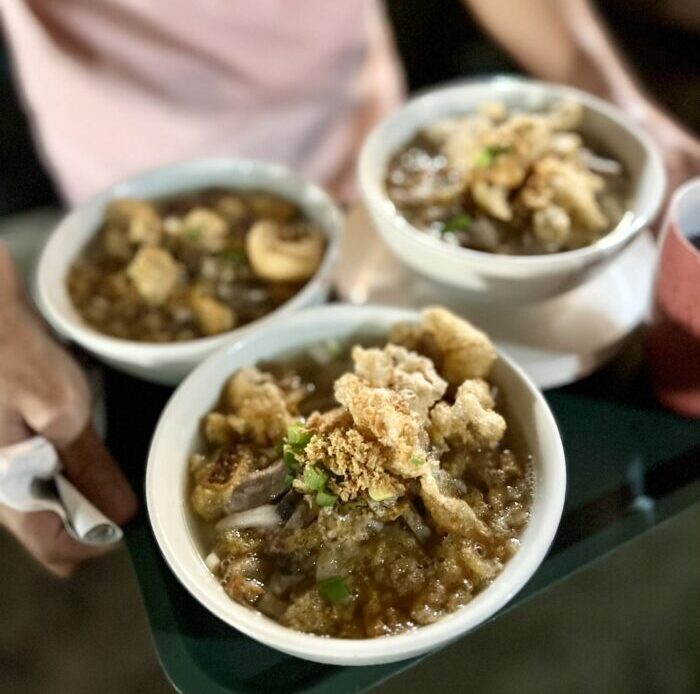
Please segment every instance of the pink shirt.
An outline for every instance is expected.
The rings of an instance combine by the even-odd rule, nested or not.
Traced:
[[[372,124],[400,103],[403,80],[378,1],[367,0],[0,0],[0,9],[22,91],[42,156],[66,200],[74,205],[104,187],[144,169],[192,157],[232,155],[281,161],[347,196],[353,187],[355,157],[362,139]]]

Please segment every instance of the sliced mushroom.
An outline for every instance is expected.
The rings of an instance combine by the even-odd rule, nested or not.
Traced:
[[[248,209],[243,199],[239,195],[229,194],[221,197],[216,204],[216,209],[219,214],[231,224],[237,224],[245,220],[248,215]]]
[[[299,281],[307,279],[312,276],[320,264],[324,249],[324,236],[318,228],[309,224],[285,226],[269,220],[262,220],[255,223],[246,237],[246,251],[252,268],[257,276],[270,281]]]
[[[205,335],[214,335],[230,330],[235,326],[236,316],[230,307],[214,298],[197,292],[192,292],[190,299],[190,305],[200,328]]]
[[[126,198],[113,200],[105,211],[108,224],[127,230],[128,240],[134,244],[145,245],[158,245],[162,236],[162,226],[161,219],[155,207],[146,201]]]
[[[224,250],[228,235],[228,226],[225,219],[215,212],[204,207],[195,207],[183,219],[181,232],[186,239],[196,246],[206,251],[214,253]]]
[[[226,507],[227,512],[231,513],[251,509],[272,502],[284,492],[286,488],[284,480],[288,472],[285,462],[281,460],[263,469],[256,471],[235,488]],[[278,513],[281,519],[285,519],[283,515]]]
[[[475,202],[480,208],[484,210],[494,218],[505,221],[511,221],[513,216],[512,210],[508,201],[508,191],[505,187],[497,185],[492,185],[482,180],[477,180],[471,187],[471,192]]]
[[[149,304],[155,306],[162,305],[170,296],[178,283],[183,269],[168,251],[159,247],[145,246],[140,249],[126,269],[126,274],[133,283],[140,296]]]
[[[112,226],[107,226],[102,233],[102,237],[105,251],[107,255],[122,261],[128,261],[132,258],[133,252],[133,247],[126,231],[120,227]]]
[[[557,250],[562,247],[569,235],[571,230],[571,219],[566,210],[556,204],[551,204],[546,207],[535,211],[533,215],[533,231],[536,238],[545,245],[546,243],[551,250]]]

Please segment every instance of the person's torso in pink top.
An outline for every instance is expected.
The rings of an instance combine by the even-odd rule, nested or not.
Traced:
[[[41,153],[66,200],[74,205],[104,187],[144,169],[198,156],[237,156],[275,160],[287,164],[337,191],[348,191],[360,142],[370,126],[398,104],[403,93],[400,71],[379,5],[371,0],[0,0],[3,24]]]

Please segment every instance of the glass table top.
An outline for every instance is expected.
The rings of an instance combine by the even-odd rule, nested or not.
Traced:
[[[568,491],[563,519],[547,559],[524,589],[495,619],[499,619],[515,604],[542,590],[700,500],[700,422],[683,419],[656,406],[635,344],[605,369],[579,383],[544,393],[560,425],[567,459]],[[233,692],[360,691],[373,686],[399,672],[419,665],[426,656],[401,663],[355,668],[321,665],[286,656],[243,636],[207,612],[184,590],[162,559],[142,507],[139,517],[126,528],[126,541],[141,588],[158,655],[168,677],[179,691],[199,694]],[[143,490],[144,468],[151,432],[171,389],[142,382],[108,369],[103,372],[107,405],[107,441],[137,490]]]
[[[505,614],[516,604],[549,587],[685,509],[700,502],[700,421],[685,420],[659,408],[651,397],[637,340],[607,368],[576,384],[544,393],[560,425],[567,459],[568,489],[564,516],[549,555],[527,586],[493,619],[506,619]],[[252,641],[209,614],[182,588],[161,557],[143,506],[138,517],[125,528],[125,537],[141,590],[158,655],[168,677],[179,691],[189,694],[223,694],[229,692],[361,692],[436,655],[389,665],[353,668],[320,665],[291,658]],[[106,368],[101,368],[107,405],[107,440],[141,498],[149,443],[156,421],[172,390],[134,379]],[[15,229],[15,238],[3,231],[5,240],[32,241],[25,253],[14,243],[14,254],[29,267],[44,237],[52,224],[42,216],[40,220],[28,219],[29,229]],[[449,649],[468,647],[468,633]]]

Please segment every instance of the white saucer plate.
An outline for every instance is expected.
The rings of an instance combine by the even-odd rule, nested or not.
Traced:
[[[504,307],[484,306],[468,302],[460,290],[420,276],[400,263],[392,254],[373,230],[371,222],[362,208],[350,212],[336,283],[341,299],[355,303],[377,303],[416,308],[434,304],[443,305],[464,316],[489,334],[504,352],[520,364],[533,381],[542,389],[558,387],[577,381],[593,372],[616,354],[626,339],[646,317],[649,309],[656,257],[656,244],[650,231],[645,230],[610,263],[584,284],[560,296],[542,302]]]

